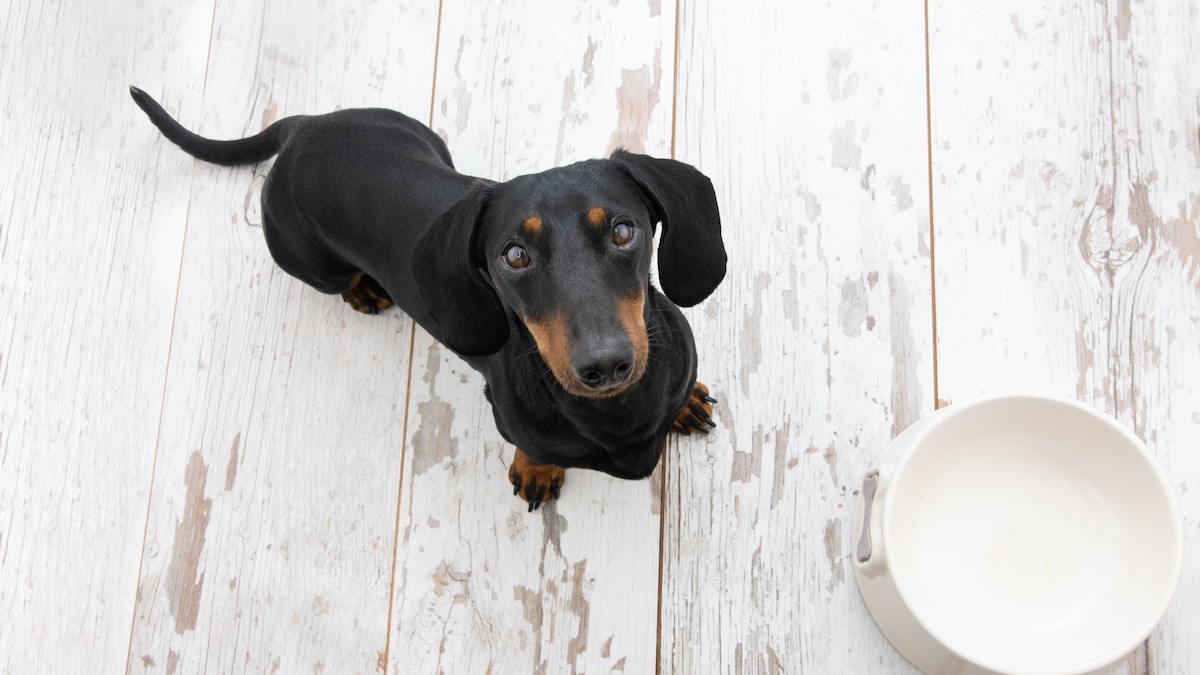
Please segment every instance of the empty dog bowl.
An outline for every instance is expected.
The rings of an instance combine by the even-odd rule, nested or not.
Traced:
[[[927,416],[896,438],[868,473],[856,507],[854,525],[855,573],[862,597],[883,633],[907,659],[927,673],[1090,673],[1104,670],[1134,650],[1149,634],[1167,608],[1179,578],[1182,559],[1182,524],[1172,491],[1142,443],[1110,417],[1074,401],[1033,396],[1004,396],[946,408]]]

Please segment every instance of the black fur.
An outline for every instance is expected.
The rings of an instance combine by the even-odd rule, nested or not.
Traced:
[[[325,293],[344,292],[361,271],[376,281],[406,314],[484,375],[498,430],[536,463],[595,469],[623,478],[642,478],[654,471],[675,415],[687,404],[696,376],[696,352],[690,328],[675,304],[692,306],[711,294],[724,276],[726,261],[715,194],[707,177],[684,163],[618,151],[610,159],[590,160],[499,183],[458,174],[443,141],[427,127],[393,110],[357,109],[282,119],[251,138],[229,141],[208,140],[184,129],[142,90],[130,88],[133,98],[168,139],[199,159],[225,165],[256,163],[278,154],[262,192],[263,228],[269,250],[283,270]],[[571,381],[585,393],[570,393],[562,383],[595,365],[630,359],[633,350],[626,311],[637,298],[644,299],[643,314],[649,346],[644,371],[606,392]],[[570,365],[556,376],[530,330],[555,318],[566,343],[558,352]],[[664,228],[659,251],[659,271],[666,297],[652,286],[649,271],[653,229],[661,221]],[[533,262],[516,270],[505,264],[505,250],[513,243],[524,247]],[[619,222],[637,231],[629,244],[618,246],[612,232]],[[525,230],[524,219],[536,213],[543,225],[534,235]],[[603,208],[607,221],[593,224],[586,215],[596,206]]]

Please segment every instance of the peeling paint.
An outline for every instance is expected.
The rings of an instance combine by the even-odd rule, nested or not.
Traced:
[[[315,595],[312,602],[311,609],[314,616],[323,616],[328,614],[330,606],[328,602],[320,595]]]
[[[648,65],[636,70],[622,69],[622,83],[617,89],[618,121],[617,126],[609,142],[609,153],[619,147],[635,152],[645,152],[650,122],[654,110],[659,102],[659,91],[661,80],[661,51],[656,49],[653,68]]]
[[[578,673],[577,662],[579,656],[585,653],[588,645],[588,629],[590,613],[590,604],[585,595],[584,575],[586,568],[587,560],[580,560],[571,567],[570,587],[571,585],[570,609],[579,621],[576,635],[569,640],[567,646],[567,661],[572,664],[572,670]]]
[[[239,431],[233,440],[231,449],[230,458],[226,468],[225,484],[224,488],[226,492],[232,491],[234,485],[238,468],[238,464],[240,441],[241,434]]]
[[[413,439],[413,448],[412,470],[414,475],[420,475],[447,460],[452,460],[457,456],[458,446],[458,439],[452,430],[454,418],[454,407],[435,397],[430,400],[418,403],[419,425]]]
[[[594,78],[594,66],[593,62],[598,44],[595,40],[590,37],[588,39],[588,46],[584,53],[581,70],[584,76],[583,85],[586,87],[591,85]]]
[[[792,427],[791,416],[785,417],[776,434],[774,441],[774,457],[771,496],[771,508],[774,509],[785,495],[785,467],[789,468],[794,465],[795,458],[788,460],[790,434]]]
[[[1017,15],[1013,12],[1010,16],[1010,21],[1014,31],[1018,39],[1023,40],[1027,39],[1027,34],[1020,25]]]
[[[746,483],[751,482],[751,477],[758,478],[761,473],[761,462],[763,446],[763,426],[758,426],[752,437],[752,452],[733,451],[731,474],[731,482],[737,482]]]
[[[513,591],[514,600],[522,604],[523,616],[533,637],[533,664],[536,672],[545,672],[547,663],[542,659],[542,641],[540,637],[544,616],[542,598],[540,593],[521,585],[515,585]]]
[[[858,337],[862,332],[862,327],[868,315],[868,305],[866,289],[860,280],[847,279],[841,285],[841,298],[838,309],[838,319],[841,330],[849,337]]]
[[[851,120],[841,127],[834,128],[830,133],[831,151],[831,165],[836,168],[859,170],[861,160],[861,149],[856,142],[857,128],[856,121]]]
[[[860,179],[860,188],[869,195],[872,200],[874,200],[876,195],[872,181],[876,168],[874,164],[871,164],[864,170]]]
[[[1077,363],[1076,398],[1080,400],[1091,400],[1092,397],[1088,395],[1088,377],[1094,372],[1095,354],[1089,343],[1087,335],[1088,318],[1084,316],[1081,324],[1076,332],[1076,355]]]
[[[853,57],[849,50],[832,49],[829,53],[828,62],[827,85],[830,101],[836,101],[850,97],[857,91],[858,79],[856,75],[850,75],[843,80],[842,75]]]
[[[821,214],[822,208],[815,194],[809,191],[806,186],[802,185],[797,187],[796,194],[803,199],[805,207],[805,214],[808,221],[814,223]]]
[[[211,513],[211,500],[204,496],[208,468],[203,461],[200,451],[196,449],[190,456],[186,467],[184,480],[186,487],[183,517],[177,524],[172,549],[172,558],[166,574],[166,583],[171,613],[175,622],[175,630],[177,634],[196,628],[204,577],[202,573],[197,576]]]
[[[823,539],[825,554],[830,566],[830,578],[827,588],[831,593],[844,582],[844,570],[842,558],[842,547],[841,524],[840,520],[829,519],[824,529]]]
[[[797,277],[798,271],[794,262],[789,262],[789,274],[788,272],[789,286],[781,293],[782,308],[785,318],[787,318],[793,330],[799,332],[801,327],[800,318],[800,309],[799,290],[800,286]]]
[[[440,370],[441,361],[439,347],[435,344],[430,344],[427,349],[425,368],[422,380],[426,385],[433,385]]]
[[[910,186],[904,183],[901,177],[897,176],[892,178],[889,184],[891,193],[895,199],[895,205],[897,212],[905,211],[913,205],[913,199]]]
[[[470,88],[461,73],[461,64],[465,47],[466,35],[460,37],[454,68],[454,72],[457,80],[453,93],[456,103],[455,127],[459,135],[465,131],[469,115],[472,97]]]
[[[1195,126],[1187,136],[1186,140],[1188,149],[1192,154],[1195,160],[1194,166],[1200,169],[1200,95],[1197,95],[1194,108],[1194,115],[1193,119],[1198,121]]]
[[[562,116],[560,120],[555,150],[555,165],[561,165],[565,151],[565,142],[567,123],[576,124],[582,119],[574,110],[576,98],[575,85],[575,74],[572,70],[564,80],[564,88],[561,109]]]
[[[657,516],[661,515],[663,503],[663,489],[664,479],[663,474],[665,461],[660,461],[655,468],[648,481],[650,493],[650,506],[652,515]]]
[[[749,397],[749,375],[758,372],[762,362],[762,331],[757,329],[741,331],[740,342],[740,347],[742,362],[741,383],[743,394]],[[771,277],[768,273],[759,271],[755,279],[753,300],[743,312],[744,325],[754,327],[761,326],[763,318],[763,293],[770,285]]]
[[[1131,21],[1131,12],[1129,0],[1117,0],[1117,15],[1116,20],[1117,34],[1119,41],[1124,41],[1128,38]]]
[[[543,505],[542,509],[543,515],[543,541],[549,544],[549,546],[560,558],[564,558],[561,547],[561,537],[568,527],[568,522],[566,518],[557,512],[558,501],[550,501]]]
[[[827,447],[822,456],[828,466],[832,482],[835,487],[840,486],[840,482],[837,470],[838,456],[835,444],[831,442]]]
[[[174,675],[178,666],[179,658],[179,654],[173,650],[169,650],[166,666],[167,675]]]
[[[915,421],[920,410],[922,391],[917,374],[920,357],[909,320],[912,315],[913,294],[909,292],[903,278],[893,269],[889,269],[888,278],[889,290],[889,326],[891,333],[891,358],[892,367],[891,390],[892,436],[896,436]]]
[[[1179,216],[1171,221],[1163,230],[1162,235],[1165,239],[1167,244],[1176,251],[1181,261],[1188,263],[1189,267],[1188,272],[1189,278],[1200,270],[1200,193],[1190,194],[1190,213],[1188,202],[1181,201],[1178,208]]]

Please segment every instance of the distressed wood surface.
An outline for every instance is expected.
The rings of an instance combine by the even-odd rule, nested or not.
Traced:
[[[497,433],[480,376],[418,329],[414,351],[407,454],[401,500],[390,671],[395,673],[650,672],[654,671],[658,589],[661,475],[639,482],[620,481],[594,472],[568,469],[561,499],[529,514],[506,480],[513,449]],[[663,156],[669,154],[674,17],[670,3],[545,2],[480,1],[444,4],[432,127],[446,139],[460,172],[503,179],[605,154],[617,144]]]
[[[1194,672],[1197,660],[1195,633],[1200,621],[1200,564],[1194,556],[1200,533],[1196,476],[1200,474],[1200,388],[1194,375],[1200,365],[1200,76],[1200,8],[1184,0],[1147,3],[1125,1],[1034,6],[1011,1],[967,7],[949,1],[930,4],[930,23],[937,319],[940,397],[954,402],[1001,390],[1043,391],[1079,398],[1113,414],[1148,443],[1167,473],[1183,508],[1188,554],[1176,601],[1146,647],[1125,665],[1130,672]]]
[[[856,590],[848,557],[852,505],[866,468],[896,432],[934,406],[929,262],[923,19],[919,3],[891,3],[850,11],[844,3],[775,3],[748,12],[741,2],[715,0],[683,4],[679,32],[679,78],[676,156],[705,170],[717,186],[732,273],[704,308],[688,311],[700,346],[700,377],[716,391],[719,430],[705,442],[681,441],[667,453],[661,669],[663,673],[722,672],[904,672],[912,670],[875,628]]]
[[[167,6],[16,0],[0,20],[0,304],[0,668],[0,672],[604,672],[912,672],[872,623],[852,582],[848,517],[863,471],[894,434],[935,405],[1008,389],[1072,395],[1110,411],[1150,444],[1178,491],[1190,554],[1200,541],[1200,386],[1196,382],[1200,336],[1200,6],[1183,0],[1046,5],[929,3],[934,237],[930,240],[924,6],[909,2],[858,8],[825,1],[747,6],[734,0],[405,3],[192,0]],[[245,135],[284,115],[380,104],[432,123],[464,172],[502,179],[628,147],[693,163],[714,179],[722,208],[731,273],[715,297],[688,313],[700,348],[700,376],[721,399],[714,436],[672,440],[662,470],[641,483],[570,470],[562,500],[528,515],[505,479],[512,451],[495,430],[479,376],[397,312],[367,318],[278,271],[263,244],[257,201],[267,166],[226,170],[196,162],[162,139],[127,97],[128,83],[148,89],[188,126],[218,138]],[[1179,592],[1163,623],[1121,669],[1135,674],[1196,671],[1200,565],[1188,554]]]
[[[183,81],[166,98],[170,106],[197,104],[201,87],[182,76],[204,66],[212,1],[184,2],[145,21],[135,21],[123,3],[16,1],[5,5],[0,56],[0,330],[0,620],[0,672],[118,672],[125,664],[181,251],[191,165],[180,157],[161,155],[140,141],[141,121],[124,114],[129,79],[151,76]]]
[[[411,322],[399,312],[370,317],[354,312],[339,297],[323,295],[285,274],[274,265],[263,241],[258,201],[266,166],[228,169],[196,164],[183,265],[129,669],[140,672],[375,672],[385,661]],[[249,3],[220,1],[215,11],[208,67],[187,74],[206,83],[202,103],[173,111],[185,124],[217,138],[248,136],[279,116],[381,104],[420,116],[429,109],[438,3],[329,3],[304,7],[282,2]],[[138,119],[141,140],[172,159],[181,153],[162,139],[131,104],[123,112]],[[173,81],[141,82],[151,94],[172,89]]]

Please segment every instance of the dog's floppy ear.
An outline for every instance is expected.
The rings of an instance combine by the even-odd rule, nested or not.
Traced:
[[[639,186],[648,198],[652,218],[660,220],[664,227],[659,246],[659,277],[664,293],[677,305],[688,307],[698,304],[714,291],[725,275],[727,258],[721,234],[721,225],[716,196],[711,181],[694,167],[674,160],[653,158],[618,149],[611,157]]]
[[[495,354],[508,340],[508,323],[506,314],[497,294],[481,269],[486,266],[478,250],[477,241],[489,193],[487,187],[476,187],[431,223],[419,239],[413,251],[413,271],[418,291],[441,331],[436,337],[452,350],[463,356],[483,356]]]

